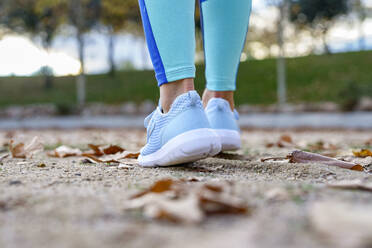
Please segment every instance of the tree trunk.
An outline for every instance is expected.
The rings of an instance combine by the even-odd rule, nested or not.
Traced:
[[[280,14],[278,22],[278,25],[277,38],[279,49],[279,54],[277,58],[277,95],[278,99],[279,107],[282,108],[284,107],[287,101],[286,86],[286,66],[284,46],[284,25],[285,20],[287,17],[287,2],[288,1],[284,0],[282,4],[279,6],[280,10]]]
[[[363,27],[364,19],[361,19],[358,26],[359,32],[359,49],[362,51],[366,49],[365,35]]]
[[[53,88],[53,72],[48,70],[51,69],[48,64],[43,70],[42,72],[44,77],[44,88],[45,90],[49,90]],[[47,51],[48,57],[50,54],[50,48],[51,44],[46,44],[45,47],[46,53]]]
[[[108,52],[108,60],[110,67],[109,75],[112,77],[116,76],[115,75],[116,69],[114,58],[115,40],[114,34],[111,29],[109,35]]]
[[[78,32],[77,36],[79,53],[79,58],[81,65],[80,72],[77,78],[77,101],[78,105],[81,109],[85,104],[86,96],[86,81],[84,65],[85,65],[84,54],[85,43],[84,42],[84,37],[82,33]]]
[[[53,76],[49,74],[45,74],[47,75],[44,75],[44,86],[46,90],[49,90],[53,88]]]
[[[327,36],[329,28],[327,27],[323,30],[322,34],[322,38],[323,44],[324,53],[329,55],[330,53],[331,55],[331,51],[328,44],[327,40]]]

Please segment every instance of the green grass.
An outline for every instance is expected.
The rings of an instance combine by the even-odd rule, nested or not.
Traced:
[[[288,99],[290,103],[329,101],[341,103],[348,97],[353,97],[353,94],[364,95],[371,95],[372,79],[371,63],[372,59],[372,51],[315,56],[287,59],[288,77]],[[101,102],[113,104],[117,104],[128,101],[139,102],[149,99],[156,102],[159,95],[152,71],[119,71],[115,77],[110,77],[106,74],[100,75],[91,75],[87,77],[87,102]],[[43,77],[1,77],[0,82],[0,106],[17,104],[52,103],[63,106],[75,104],[76,99],[75,77],[59,77],[54,79],[54,87],[49,90],[43,89]],[[271,104],[276,102],[276,59],[271,59],[257,61],[250,61],[242,63],[238,74],[238,90],[236,94],[236,101],[238,105],[243,103],[254,104]],[[203,66],[197,66],[196,88],[201,92],[205,83]],[[358,90],[349,90],[351,88]]]

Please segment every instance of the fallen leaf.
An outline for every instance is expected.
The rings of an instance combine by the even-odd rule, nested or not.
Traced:
[[[125,151],[125,149],[119,146],[115,145],[110,145],[105,147],[99,146],[101,145],[88,144],[88,145],[93,151],[93,153],[87,152],[87,154],[89,154],[100,157],[101,156],[106,155],[110,155],[123,152]]]
[[[268,143],[267,142],[266,147],[270,148],[271,147],[277,147],[281,148],[288,147],[293,147],[297,146],[293,143],[293,140],[291,136],[289,135],[282,135],[277,142],[273,143]]]
[[[125,151],[123,152],[122,152],[110,155],[106,155],[99,157],[97,157],[91,154],[87,153],[83,153],[82,155],[89,158],[94,161],[98,163],[118,163],[122,162],[119,160],[128,159],[137,159],[140,153],[138,152],[131,152]]]
[[[49,156],[54,157],[62,158],[74,156],[78,156],[82,155],[82,153],[80,149],[68,147],[68,146],[63,145],[58,147],[52,152],[48,153]]]
[[[139,193],[131,197],[131,199],[137,198],[149,193],[162,193],[171,189],[171,187],[174,183],[174,181],[170,179],[163,179],[154,183],[150,188]]]
[[[123,158],[132,159],[137,159],[139,157],[140,153],[141,152],[127,152],[126,156]]]
[[[219,184],[201,183],[197,180],[192,180],[182,179],[177,181],[170,179],[165,179],[156,182],[149,188],[131,197],[127,203],[125,209],[142,209],[145,216],[149,218],[166,220],[174,222],[189,223],[196,223],[200,222],[210,215],[215,214],[245,214],[249,213],[247,206],[242,201],[234,195],[231,184],[219,182]]]
[[[10,141],[9,148],[13,158],[31,158],[36,154],[42,151],[43,151],[44,147],[37,136],[32,139],[32,140],[29,144],[25,145],[24,143],[20,143],[16,145],[14,145],[14,141],[12,140]]]
[[[126,150],[118,146],[114,145],[110,145],[109,147],[103,149],[104,154],[108,155],[112,154],[121,153],[125,151]]]
[[[101,156],[105,154],[103,153],[98,145],[90,144],[87,145],[95,152],[93,154],[96,156]]]
[[[90,144],[88,145],[91,149],[91,151],[83,152],[79,149],[75,149],[67,146],[61,146],[57,148],[52,152],[48,154],[49,156],[62,158],[72,156],[80,156],[87,157],[88,162],[97,163],[119,163],[124,159],[135,159],[139,157],[140,152],[131,152],[127,151],[119,146],[111,145],[104,147],[98,145]]]
[[[354,156],[363,158],[367,157],[372,156],[372,151],[368,149],[362,149],[359,151],[353,151]]]
[[[293,141],[291,137],[292,136],[287,135],[283,135],[281,136],[279,141],[285,142],[288,143],[293,143]]]
[[[352,169],[350,170],[364,171],[364,167],[360,165],[355,163],[343,161],[333,158],[324,156],[319,154],[307,152],[296,150],[289,154],[287,157],[288,158],[290,163],[312,163],[316,162],[327,165],[340,167],[343,168]]]
[[[352,170],[360,171],[364,171],[364,167],[362,165],[351,162],[344,161],[329,157],[314,153],[307,152],[298,150],[296,150],[291,153],[285,157],[275,157],[265,158],[261,159],[261,163],[270,160],[284,160],[289,159],[290,164],[291,163],[320,163],[325,165],[334,166],[335,166]]]
[[[16,144],[18,145],[13,145],[14,141],[12,139],[10,142],[9,148],[13,158],[26,158],[24,147],[24,144],[22,143]]]
[[[360,180],[355,180],[351,181],[343,181],[330,183],[326,186],[333,188],[341,189],[354,190],[358,190],[372,192],[372,185],[371,183],[367,184],[365,184]]]

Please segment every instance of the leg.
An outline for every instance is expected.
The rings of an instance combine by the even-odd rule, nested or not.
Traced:
[[[203,96],[203,102],[205,106],[212,97],[223,98],[229,102],[231,109],[234,109],[233,93],[236,89],[236,78],[242,50],[244,46],[248,27],[251,8],[251,0],[201,0],[200,5],[202,16],[203,32],[205,48],[206,73],[207,88]]]
[[[207,117],[204,111],[200,97],[194,89],[195,68],[194,63],[195,42],[194,31],[194,15],[195,1],[191,0],[139,0],[146,38],[160,89],[160,106],[150,116],[145,119],[145,126],[147,130],[147,144],[141,149],[141,153],[138,159],[140,165],[146,167],[172,165],[194,161],[217,154],[221,149],[220,139],[210,127]]]
[[[244,46],[247,32],[251,7],[251,0],[201,0],[200,4],[202,16],[206,70],[206,78],[207,82],[206,89],[203,95],[203,102],[208,119],[211,126],[220,138],[223,151],[236,150],[241,147],[240,131],[237,123],[238,115],[234,108],[234,92],[236,89],[236,78],[242,50]]]
[[[189,0],[177,0],[176,4],[170,0],[139,0],[143,24],[148,47],[155,71],[158,84],[160,88],[160,96],[162,108],[166,113],[169,109],[171,104],[176,97],[181,94],[194,89],[193,82],[195,75],[194,57],[195,49],[195,34],[194,19],[195,5],[193,1]]]

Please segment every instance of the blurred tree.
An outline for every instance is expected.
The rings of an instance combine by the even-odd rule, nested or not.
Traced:
[[[108,52],[108,59],[110,66],[110,70],[109,74],[114,77],[116,68],[115,67],[114,55],[115,39],[115,34],[124,30],[131,32],[136,31],[135,24],[140,24],[140,15],[137,0],[102,0],[102,10],[100,19],[102,23],[107,29],[109,41]]]
[[[359,49],[361,50],[365,50],[366,46],[365,37],[365,33],[363,27],[364,22],[367,17],[367,11],[362,0],[351,0],[351,2],[353,10],[356,14],[359,20],[358,20],[359,40]]]
[[[77,101],[79,106],[82,107],[85,103],[86,94],[85,59],[85,42],[84,35],[93,29],[99,21],[99,18],[101,10],[101,0],[38,0],[40,6],[47,6],[50,8],[59,8],[63,13],[63,17],[66,23],[67,23],[74,27],[76,31],[76,37],[78,45],[78,52],[80,63],[81,63],[80,72],[77,78]],[[29,0],[15,0],[18,1],[31,1]]]
[[[327,41],[327,35],[330,28],[333,24],[335,19],[339,16],[343,14],[347,14],[349,12],[350,8],[349,0],[290,0],[290,19],[293,23],[302,28],[310,28],[314,36],[319,35],[323,42],[324,50],[327,54],[331,53]]]
[[[285,25],[288,19],[289,11],[289,0],[267,0],[268,4],[272,6],[277,6],[279,13],[277,21],[277,42],[279,49],[279,53],[277,57],[277,94],[278,102],[280,107],[285,107],[287,100],[287,84],[286,65],[284,45],[285,42],[284,37],[284,33]]]
[[[4,4],[7,9],[6,14],[6,18],[3,18],[3,24],[5,24],[8,29],[21,34],[27,34],[34,38],[41,38],[41,43],[44,49],[49,53],[53,39],[57,32],[59,27],[62,22],[63,10],[58,3],[52,6],[42,3],[46,0],[13,0],[5,2]],[[44,74],[45,80],[45,88],[50,89],[53,84],[53,74],[47,73]]]
[[[92,30],[98,23],[101,10],[101,0],[58,0],[56,1],[67,2],[68,18],[69,22],[76,30],[76,38],[78,42],[78,50],[79,58],[81,65],[80,73],[77,78],[77,98],[78,104],[81,108],[85,104],[86,96],[86,87],[85,64],[85,43],[84,34]]]
[[[0,39],[2,39],[7,30],[7,26],[6,28],[5,24],[7,20],[9,10],[8,9],[9,4],[8,4],[10,0],[0,0]]]

